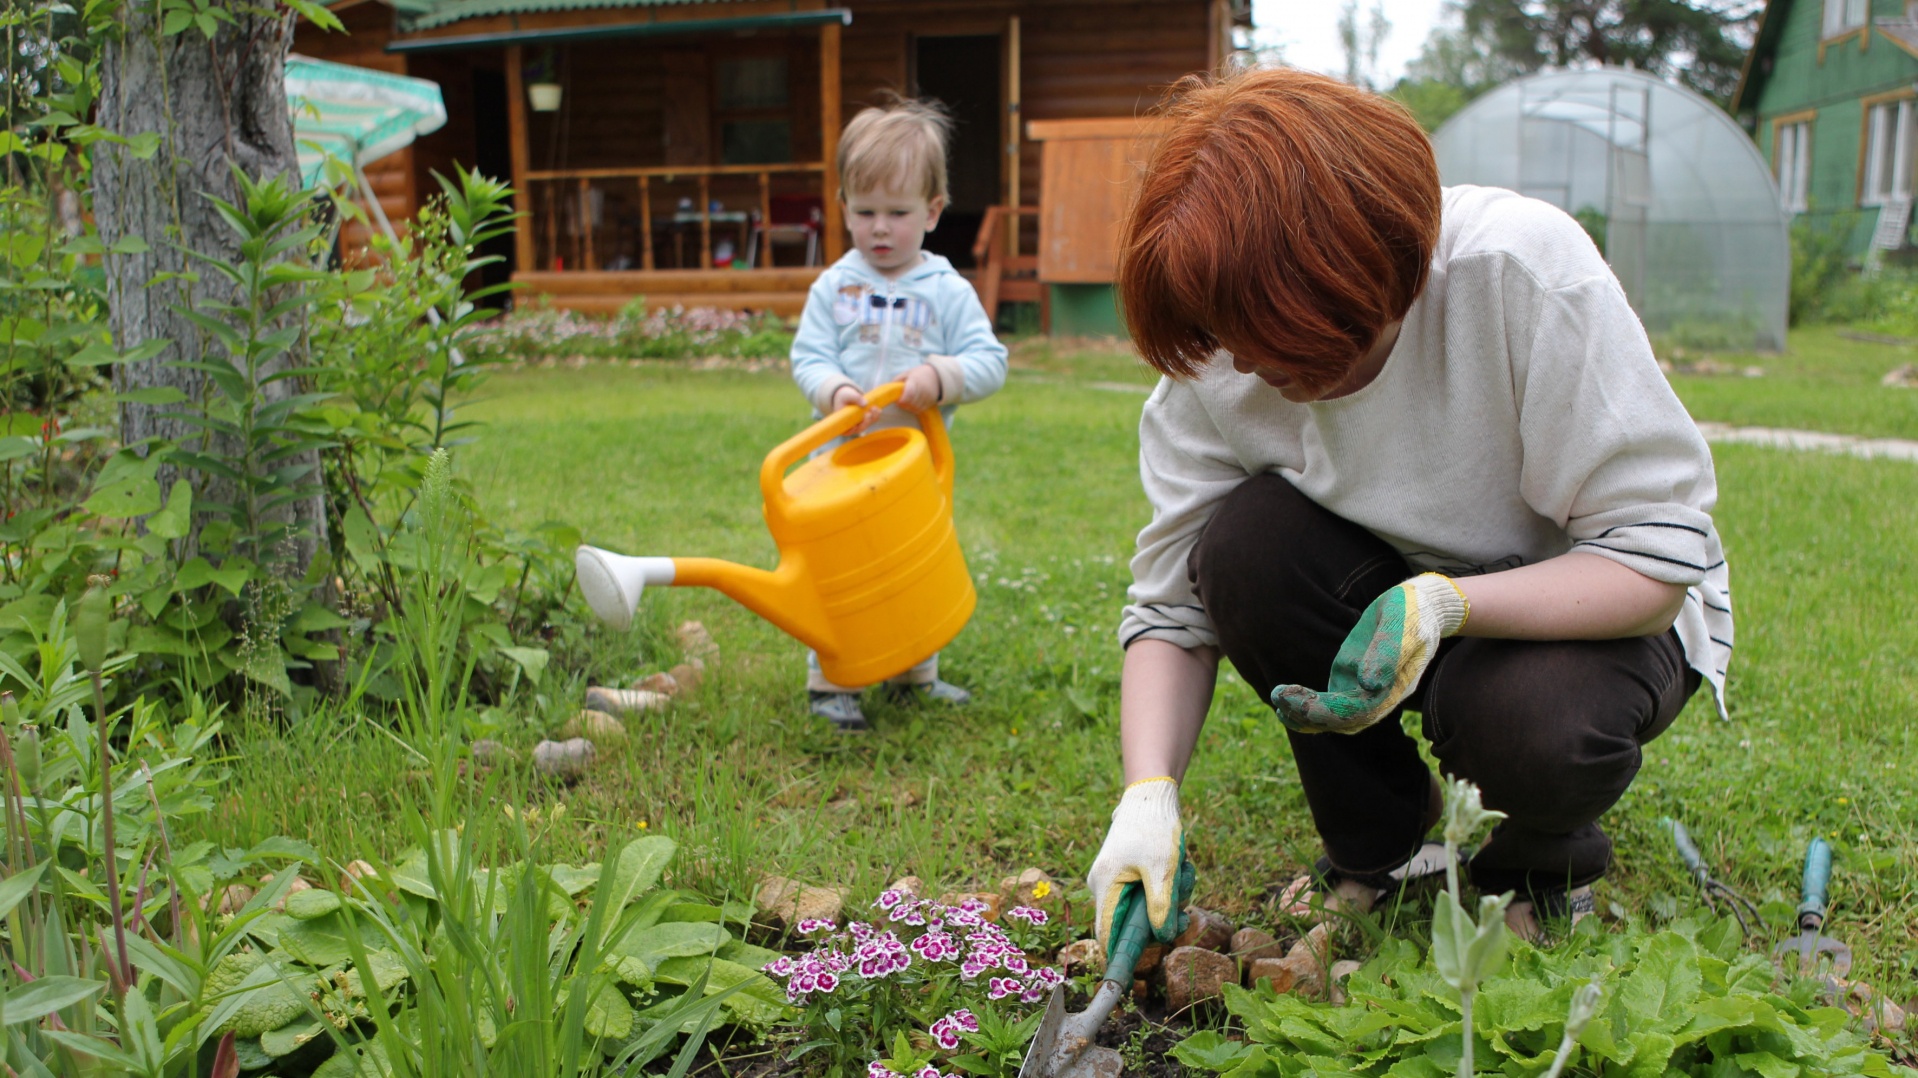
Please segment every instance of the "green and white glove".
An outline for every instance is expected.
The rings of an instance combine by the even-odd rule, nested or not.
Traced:
[[[1177,906],[1180,870],[1183,859],[1183,832],[1179,813],[1178,786],[1171,777],[1158,777],[1129,784],[1112,814],[1112,822],[1102,848],[1087,875],[1096,906],[1095,935],[1109,950],[1115,912],[1128,882],[1141,882],[1154,935],[1167,943],[1183,929]]]
[[[1269,698],[1282,723],[1291,730],[1303,733],[1357,733],[1387,715],[1414,689],[1435,654],[1440,641],[1457,633],[1469,617],[1469,603],[1452,579],[1436,573],[1425,573],[1399,584],[1370,603],[1334,658],[1327,690],[1319,691],[1296,685],[1276,685]]]

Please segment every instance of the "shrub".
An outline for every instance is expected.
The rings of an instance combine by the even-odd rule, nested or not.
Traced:
[[[480,332],[474,346],[477,354],[488,359],[523,362],[573,358],[678,360],[708,358],[778,360],[789,354],[793,336],[775,315],[705,308],[647,308],[643,297],[628,304],[613,318],[601,318],[536,304],[516,310]]]

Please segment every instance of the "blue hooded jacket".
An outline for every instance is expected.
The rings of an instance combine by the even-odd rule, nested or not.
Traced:
[[[919,364],[929,364],[939,373],[943,414],[950,420],[955,405],[984,399],[1002,387],[1007,373],[1007,349],[998,340],[973,287],[942,256],[926,253],[919,265],[890,281],[871,268],[855,249],[827,269],[812,285],[791,352],[792,376],[819,416],[830,410],[832,395],[847,384],[863,392],[897,379]]]

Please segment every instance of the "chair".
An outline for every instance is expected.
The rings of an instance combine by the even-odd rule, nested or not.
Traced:
[[[747,264],[754,267],[759,265],[759,246],[762,234],[769,245],[781,239],[803,240],[806,245],[805,266],[818,265],[820,256],[820,239],[823,228],[823,199],[816,195],[772,195],[769,199],[769,220],[755,222],[747,247]]]
[[[998,305],[1005,302],[1035,302],[1039,304],[1041,332],[1050,334],[1050,290],[1038,278],[1039,259],[1037,254],[1011,256],[1008,245],[1008,221],[1030,216],[1037,219],[1040,207],[995,205],[987,208],[974,245],[973,252],[977,268],[975,282],[982,305],[992,320],[997,321]]]

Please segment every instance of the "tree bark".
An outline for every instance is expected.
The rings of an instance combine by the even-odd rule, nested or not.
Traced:
[[[292,35],[292,17],[233,0],[223,3],[230,17],[209,40],[196,25],[174,34],[161,34],[155,0],[128,0],[121,33],[102,53],[98,123],[118,135],[160,134],[159,150],[144,161],[117,144],[96,143],[93,161],[94,209],[102,241],[111,249],[135,236],[146,243],[144,252],[107,255],[110,320],[117,347],[124,351],[154,339],[172,342],[156,359],[115,367],[114,384],[119,392],[162,386],[178,388],[197,403],[218,392],[201,373],[169,364],[198,359],[217,346],[180,313],[198,302],[236,300],[229,283],[188,256],[186,249],[231,263],[239,258],[238,240],[207,196],[238,203],[234,166],[257,179],[298,173],[291,122],[284,89],[284,66]],[[121,403],[121,440],[130,445],[151,438],[197,444],[206,436],[198,427],[166,415],[192,406]],[[304,537],[274,559],[277,572],[293,579],[304,574],[324,542],[323,498],[316,493],[285,510]],[[209,475],[192,475],[196,496],[229,501],[232,489]],[[294,378],[260,386],[262,397],[279,400],[300,390]],[[261,374],[306,363],[303,344]],[[317,453],[283,463],[308,465],[316,490],[320,481]],[[236,460],[236,446],[203,442],[209,453]],[[202,520],[197,520],[187,549],[196,549]]]

